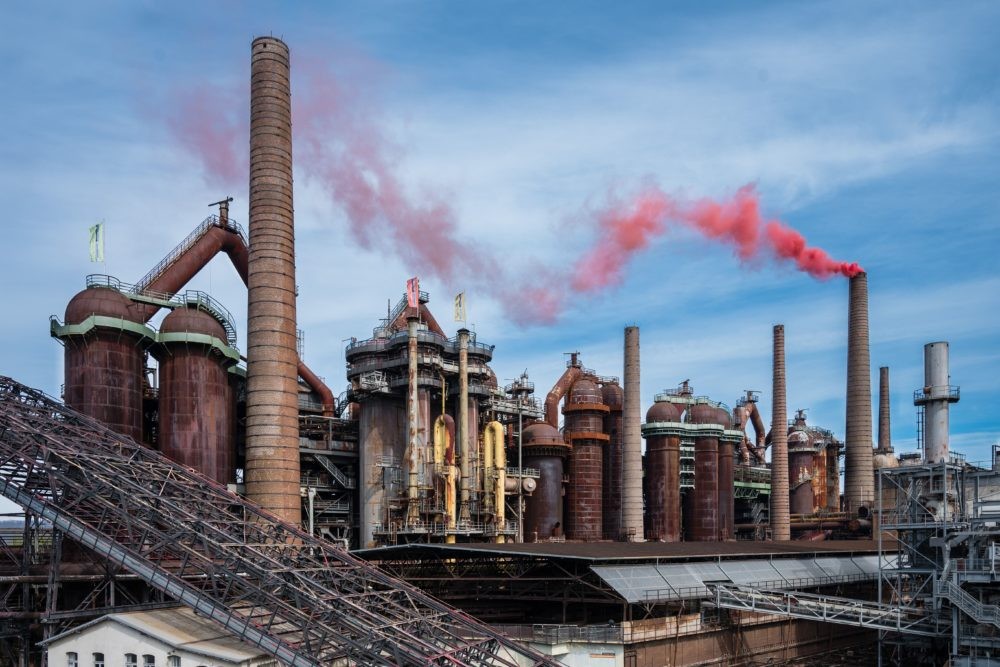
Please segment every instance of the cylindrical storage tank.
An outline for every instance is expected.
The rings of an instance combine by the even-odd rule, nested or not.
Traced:
[[[602,493],[603,489],[603,449],[609,439],[603,430],[604,416],[610,411],[603,403],[601,391],[591,379],[581,378],[574,383],[567,397],[563,410],[565,417],[564,430],[572,446],[569,464],[569,485],[567,489],[566,530],[568,539],[587,541],[596,541],[602,539],[603,519]]]
[[[792,430],[788,436],[789,482],[790,489],[789,510],[791,514],[810,514],[813,510],[812,471],[813,454],[810,448],[809,436],[804,430]]]
[[[605,539],[616,540],[623,538],[622,521],[623,451],[623,415],[622,408],[623,392],[621,386],[613,381],[602,385],[602,398],[609,411],[604,418],[604,433],[610,437],[603,458],[603,533]]]
[[[695,440],[695,476],[692,503],[692,517],[691,536],[693,541],[717,541],[719,537],[719,438],[721,426],[717,430],[709,429],[697,432]],[[700,425],[713,425],[717,423],[716,407],[706,403],[696,403],[690,410],[690,422]]]
[[[524,526],[524,541],[537,541],[559,536],[563,534],[562,516],[563,510],[563,500],[562,487],[564,471],[564,460],[569,451],[569,447],[558,430],[544,421],[527,425],[524,429],[522,446],[525,467],[538,469],[539,475],[536,488],[526,500]]]
[[[140,313],[128,298],[116,290],[102,287],[91,287],[75,295],[66,307],[65,325],[84,325],[93,315],[103,319],[95,320],[92,328],[78,335],[59,335],[65,346],[65,375],[64,398],[66,405],[102,422],[115,431],[139,442],[143,442],[143,389],[145,361]]]
[[[657,425],[664,424],[679,424],[680,412],[678,407],[668,402],[662,401],[654,404],[647,412],[643,432],[646,437],[646,512],[645,539],[669,542],[679,541],[681,536],[680,451],[680,437]]]
[[[192,468],[222,484],[235,482],[234,447],[231,428],[235,406],[230,388],[227,366],[233,363],[211,346],[212,338],[222,345],[227,344],[224,327],[210,315],[195,308],[179,308],[169,314],[160,326],[161,343],[156,350],[159,366],[159,410],[160,450],[171,459]]]
[[[724,435],[719,441],[718,466],[718,497],[719,511],[718,516],[719,540],[735,540],[734,525],[735,502],[734,495],[734,450],[740,441]],[[716,421],[724,429],[730,429],[732,425],[732,418],[730,413],[725,407],[717,407],[716,412]]]

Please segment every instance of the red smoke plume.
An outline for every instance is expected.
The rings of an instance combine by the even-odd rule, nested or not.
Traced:
[[[361,57],[339,58],[354,69],[334,77],[326,66],[296,60],[293,109],[295,167],[326,190],[334,206],[345,213],[351,235],[361,247],[387,249],[406,263],[408,273],[437,278],[452,286],[475,289],[500,299],[509,318],[519,323],[551,323],[557,319],[572,293],[597,293],[622,282],[629,260],[674,226],[682,226],[731,246],[739,260],[750,263],[764,255],[794,262],[797,268],[821,280],[837,274],[852,277],[862,270],[857,264],[833,260],[824,250],[808,246],[802,235],[781,222],[762,217],[758,197],[752,186],[741,188],[730,200],[685,202],[667,195],[659,187],[647,187],[629,201],[615,200],[592,215],[598,233],[594,243],[575,260],[547,262],[545,266],[564,266],[570,269],[537,271],[499,265],[493,257],[459,236],[456,215],[444,195],[412,196],[395,171],[400,151],[384,135],[370,81],[378,78],[378,67]],[[240,186],[247,183],[249,122],[245,106],[217,105],[219,98],[231,101],[246,99],[246,88],[224,94],[217,85],[211,91],[194,89],[175,97],[179,101],[166,125],[179,144],[201,160],[207,180],[214,185]]]
[[[596,214],[598,237],[594,245],[574,264],[572,286],[575,291],[596,292],[620,283],[626,267],[632,255],[647,247],[652,240],[661,235],[673,224],[684,225],[697,231],[706,237],[731,245],[740,260],[747,262],[758,259],[763,251],[779,259],[794,261],[798,268],[816,278],[824,279],[839,274],[851,278],[862,270],[858,264],[834,260],[822,249],[807,246],[803,236],[777,220],[765,220],[761,214],[758,197],[752,186],[744,186],[730,200],[721,202],[705,199],[692,203],[685,203],[669,196],[657,187],[649,187],[627,203],[617,202]]]

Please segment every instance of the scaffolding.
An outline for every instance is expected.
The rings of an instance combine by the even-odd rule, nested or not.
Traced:
[[[76,412],[40,392],[0,376],[0,494],[20,505],[36,521],[52,527],[55,548],[64,536],[86,548],[113,569],[123,569],[165,597],[185,605],[289,665],[314,666],[336,664],[397,665],[484,665],[553,664],[546,658],[328,543],[276,518],[219,485]],[[57,553],[50,562],[50,579],[60,571]]]
[[[946,462],[920,463],[878,470],[879,511],[876,517],[880,558],[879,601],[909,613],[932,614],[942,631],[943,640],[929,642],[906,632],[880,631],[880,664],[920,664],[920,659],[949,660],[951,665],[970,665],[997,655],[1000,648],[1000,610],[992,603],[1000,592],[997,557],[1000,540],[1000,500],[992,498],[1000,488],[1000,477],[992,466],[980,467],[966,463],[963,456],[952,454]]]

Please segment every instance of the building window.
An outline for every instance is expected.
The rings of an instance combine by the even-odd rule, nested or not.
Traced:
[[[180,656],[174,655],[170,655],[168,658],[168,667],[181,667],[181,660]]]
[[[78,654],[75,652],[67,652],[66,656],[67,658],[67,667],[78,667]]]
[[[137,658],[136,654],[127,653],[125,656],[125,667],[137,667]]]
[[[148,654],[143,654],[143,667],[155,667],[156,663],[155,660],[155,656]]]
[[[93,653],[93,667],[105,667],[105,658],[103,653]]]

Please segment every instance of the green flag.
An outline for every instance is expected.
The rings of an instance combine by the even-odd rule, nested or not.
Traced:
[[[93,225],[89,229],[89,240],[90,262],[104,262],[104,222]]]

